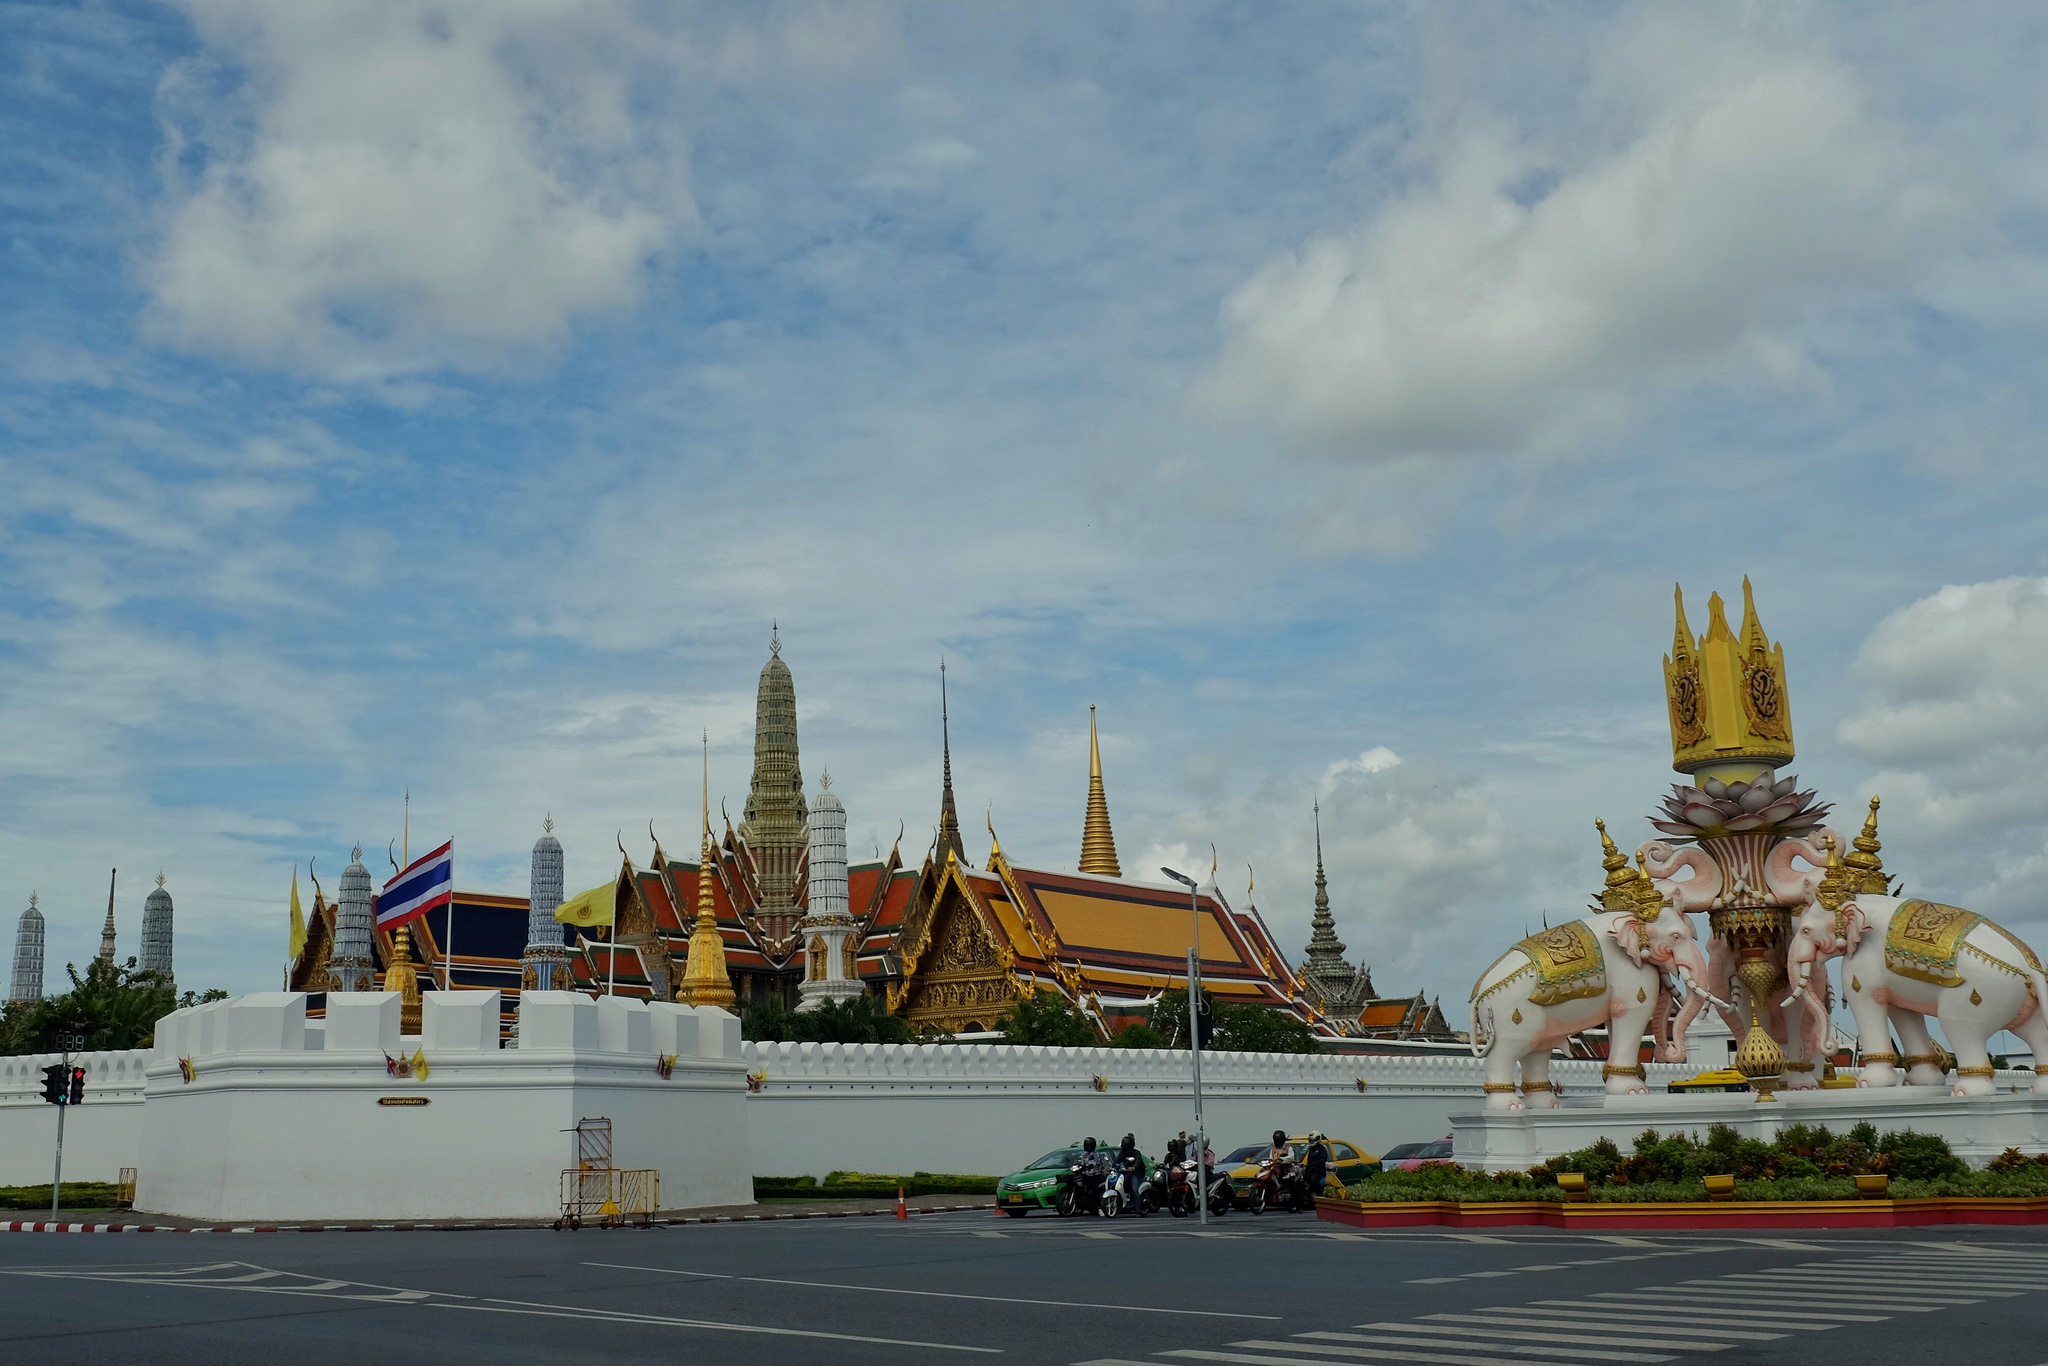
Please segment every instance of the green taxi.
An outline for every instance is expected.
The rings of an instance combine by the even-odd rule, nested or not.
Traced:
[[[1053,1150],[1022,1169],[1001,1178],[997,1183],[996,1202],[999,1208],[1012,1217],[1021,1218],[1034,1209],[1047,1210],[1055,1208],[1060,1189],[1072,1166],[1079,1162],[1084,1150],[1076,1144]]]

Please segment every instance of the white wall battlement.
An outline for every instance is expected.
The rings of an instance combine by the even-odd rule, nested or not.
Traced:
[[[323,1026],[309,1027],[302,993],[261,993],[180,1011],[160,1022],[149,1059],[138,1210],[221,1220],[540,1217],[557,1212],[560,1171],[574,1163],[570,1128],[585,1115],[612,1118],[615,1165],[661,1170],[664,1204],[698,1206],[744,1203],[751,1198],[737,1020],[723,1011],[556,992],[528,994],[521,1003],[521,1048],[498,1047],[498,992],[468,991],[424,998],[420,1036],[400,1036],[396,993],[336,993]],[[677,1055],[667,1078],[656,1067],[658,1053]],[[409,1059],[424,1056],[427,1076],[412,1075]],[[391,1072],[391,1059],[409,1060],[401,1075]]]
[[[87,1069],[84,1103],[69,1114],[65,1123],[65,1180],[115,1182],[122,1167],[136,1167],[142,1150],[146,1049],[74,1054],[71,1062]],[[0,1057],[0,1185],[48,1184],[52,1176],[58,1108],[42,1100],[42,1068],[64,1061],[60,1053]]]

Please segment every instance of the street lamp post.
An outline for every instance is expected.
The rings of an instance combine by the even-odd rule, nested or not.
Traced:
[[[1192,938],[1188,954],[1187,988],[1194,1102],[1196,1187],[1198,1200],[1198,1223],[1207,1226],[1207,1172],[1205,1158],[1207,1150],[1202,1113],[1201,1046],[1198,1009],[1200,997],[1199,962],[1199,931],[1200,913],[1197,883],[1193,879],[1170,868],[1161,867],[1164,874],[1190,890]]]

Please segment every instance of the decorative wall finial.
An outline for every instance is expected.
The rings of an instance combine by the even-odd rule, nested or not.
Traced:
[[[553,833],[554,825],[550,812],[544,819],[544,833]]]

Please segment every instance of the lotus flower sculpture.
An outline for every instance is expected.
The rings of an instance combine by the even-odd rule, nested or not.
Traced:
[[[1801,835],[1818,827],[1830,811],[1829,805],[1817,801],[1814,790],[1798,791],[1796,775],[1772,782],[1768,773],[1751,782],[1726,783],[1711,777],[1698,787],[1676,782],[1662,804],[1662,818],[1651,817],[1653,826],[1678,842],[1752,832],[1778,836]]]

